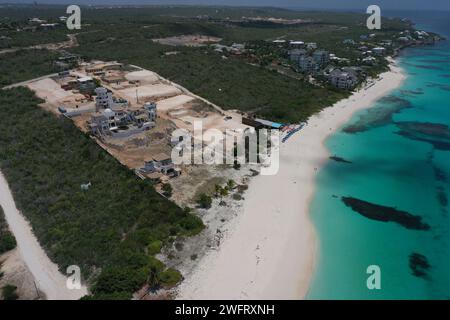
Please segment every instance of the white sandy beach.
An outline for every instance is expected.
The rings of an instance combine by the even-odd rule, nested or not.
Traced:
[[[50,260],[42,248],[34,235],[28,222],[18,210],[15,203],[7,182],[2,173],[0,171],[0,205],[3,207],[6,219],[10,229],[16,238],[18,248],[23,260],[34,277],[37,287],[46,294],[46,299],[53,300],[67,300],[78,299],[87,294],[87,288],[83,286],[80,290],[67,290],[66,283],[67,278],[58,270],[58,266]]]
[[[401,69],[393,64],[391,71],[381,75],[381,79],[372,86],[354,93],[350,98],[341,101],[310,118],[307,126],[280,147],[280,169],[276,176],[257,176],[251,181],[242,213],[232,221],[224,241],[217,251],[211,251],[202,258],[193,274],[188,276],[179,288],[178,299],[303,299],[307,293],[314,269],[314,258],[317,245],[314,233],[314,228],[309,219],[309,206],[315,190],[315,179],[317,173],[330,156],[324,145],[326,138],[347,122],[355,112],[371,106],[374,102],[402,84],[405,77]]]

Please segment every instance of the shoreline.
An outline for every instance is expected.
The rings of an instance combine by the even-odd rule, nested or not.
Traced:
[[[285,144],[280,145],[280,170],[276,176],[257,176],[251,180],[241,214],[230,222],[229,231],[218,250],[207,252],[194,271],[178,288],[177,299],[204,299],[208,300],[223,299],[303,299],[306,295],[313,277],[318,244],[314,227],[310,219],[310,205],[316,190],[316,176],[320,169],[329,159],[330,155],[324,144],[327,138],[351,119],[355,112],[371,107],[375,102],[400,86],[406,78],[401,68],[397,66],[395,61],[391,60],[391,70],[380,75],[380,79],[373,84],[359,90],[346,99],[342,100],[312,116],[305,127]]]
[[[17,248],[21,257],[35,279],[35,283],[39,290],[45,294],[47,300],[76,300],[87,294],[87,289],[83,284],[80,290],[71,290],[67,289],[66,284],[67,279],[59,270],[57,265],[49,259],[45,251],[40,245],[32,230],[29,222],[19,211],[16,206],[13,196],[6,179],[0,171],[0,204],[3,208],[6,220],[12,233],[13,233],[17,241]]]

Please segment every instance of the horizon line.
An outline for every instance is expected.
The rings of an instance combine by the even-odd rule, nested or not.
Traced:
[[[331,7],[325,8],[279,5],[260,5],[256,4],[252,5],[229,4],[182,4],[176,3],[154,4],[123,3],[123,4],[118,3],[112,4],[97,4],[82,3],[78,4],[81,7],[90,7],[113,8],[128,7],[132,8],[145,7],[195,7],[228,8],[258,8],[277,9],[293,11],[317,11],[321,12],[332,11],[338,11],[353,12],[358,11],[362,8],[350,7]],[[2,3],[0,1],[0,8],[4,6],[64,6],[70,4],[70,2],[64,3],[49,3],[44,1],[38,3],[34,2],[12,3],[8,2]],[[389,12],[413,12],[418,10],[416,9],[391,9],[387,8],[382,10]],[[421,9],[421,11],[432,12],[446,12],[450,13],[450,8],[448,9]]]

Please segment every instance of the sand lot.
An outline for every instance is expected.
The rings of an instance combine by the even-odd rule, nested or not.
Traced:
[[[168,97],[177,95],[181,94],[181,90],[178,89],[173,86],[164,84],[156,84],[154,85],[147,85],[117,90],[118,93],[123,96],[126,100],[131,101],[136,101],[136,91],[138,96],[141,103],[147,100],[151,100],[156,98]]]
[[[138,81],[142,84],[153,84],[158,82],[159,78],[156,73],[146,70],[141,70],[137,71],[131,72],[125,75],[125,78],[129,81]]]
[[[198,35],[184,35],[180,36],[170,37],[159,39],[153,39],[153,41],[161,44],[173,46],[202,46],[209,43],[219,42],[223,39],[219,38],[210,36]]]
[[[61,88],[60,84],[50,78],[45,79],[33,82],[27,85],[30,89],[34,91],[38,97],[47,101],[41,105],[41,107],[55,114],[61,115],[57,108],[61,106],[67,108],[68,114],[75,111],[75,114],[86,112],[89,112],[95,109],[95,103],[91,101],[88,101],[84,95],[70,91],[67,91]]]
[[[60,85],[52,79],[48,78],[41,80],[28,84],[28,86],[31,90],[35,91],[38,97],[44,99],[49,103],[54,105],[61,104],[65,100],[71,100],[77,98],[84,99],[84,96],[80,94],[74,94],[70,91],[65,91],[67,90],[62,89]]]
[[[37,290],[35,286],[35,280],[22,258],[18,249],[17,248],[6,253],[0,257],[1,271],[4,275],[0,279],[0,288],[9,284],[17,287],[17,294],[19,295],[19,299],[26,300],[45,299],[45,294]]]
[[[238,130],[243,130],[249,127],[241,123],[241,116],[235,115],[231,120],[225,121],[223,116],[219,114],[213,113],[214,114],[209,113],[207,117],[197,117],[189,115],[185,116],[180,116],[176,119],[171,120],[180,128],[187,129],[185,130],[193,131],[193,127],[194,122],[198,121],[202,123],[202,129],[205,130],[212,129],[216,129],[222,131],[229,130],[234,132]]]
[[[157,108],[158,106],[158,110],[165,112],[171,109],[174,109],[183,105],[193,100],[194,100],[194,98],[190,96],[186,95],[180,95],[166,99],[158,101]]]

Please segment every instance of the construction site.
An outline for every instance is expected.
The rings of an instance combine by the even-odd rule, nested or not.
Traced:
[[[46,102],[40,106],[59,116],[69,117],[80,130],[91,135],[99,145],[124,165],[135,171],[142,178],[148,178],[155,182],[158,188],[159,183],[167,183],[170,179],[184,175],[191,175],[194,180],[197,175],[191,173],[197,169],[183,166],[175,166],[171,160],[172,149],[179,141],[173,141],[172,134],[175,129],[183,129],[193,134],[194,123],[201,123],[203,130],[214,129],[229,133],[238,132],[250,127],[242,123],[242,115],[233,111],[224,111],[219,107],[151,71],[135,66],[112,62],[95,61],[88,63],[82,63],[74,70],[62,72],[57,75],[29,83],[28,87]],[[205,180],[205,168],[202,168],[203,176],[197,183],[202,184]],[[186,181],[190,186],[195,188],[196,181]],[[179,199],[184,203],[189,199]],[[185,176],[182,180],[190,179]]]

